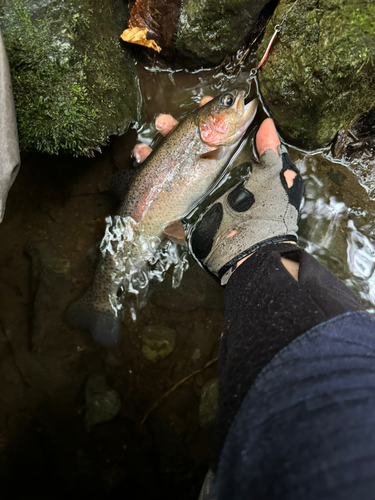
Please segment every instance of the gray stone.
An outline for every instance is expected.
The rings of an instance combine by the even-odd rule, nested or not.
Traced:
[[[96,424],[112,420],[119,412],[121,408],[121,400],[119,395],[115,390],[110,388],[107,384],[104,376],[100,374],[92,374],[86,383],[85,394],[85,427],[90,431]]]
[[[184,0],[178,25],[176,47],[179,55],[190,59],[193,66],[197,67],[201,65],[219,65],[227,55],[233,54],[244,45],[245,40],[255,28],[256,22],[261,11],[269,0]]]
[[[306,149],[315,149],[326,145],[332,140],[339,129],[346,128],[357,120],[359,116],[373,107],[375,99],[375,89],[373,82],[375,59],[375,32],[374,24],[375,8],[372,0],[299,0],[295,7],[291,10],[276,39],[266,62],[259,72],[260,87],[265,103],[283,138],[296,145]],[[262,57],[273,33],[274,27],[296,0],[281,0],[267,28],[258,52],[258,61]]]
[[[63,2],[59,0],[3,0],[0,6],[0,23],[11,67],[21,150],[35,149],[51,154],[62,152],[91,156],[95,150],[106,144],[110,135],[124,133],[132,122],[137,120],[138,90],[134,64],[129,52],[121,47],[119,37],[127,22],[127,13],[123,2],[119,0],[70,0]]]
[[[213,378],[206,382],[203,387],[202,390],[199,408],[199,421],[201,426],[205,428],[211,427],[214,423],[216,416],[218,408],[218,382],[217,378]]]
[[[145,357],[152,362],[156,362],[166,357],[174,350],[176,341],[176,331],[164,325],[149,325],[144,328],[141,335],[142,341],[142,352]]]

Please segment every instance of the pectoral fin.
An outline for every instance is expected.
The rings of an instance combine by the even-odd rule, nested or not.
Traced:
[[[200,157],[204,159],[215,160],[219,160],[223,157],[224,153],[224,149],[222,147],[218,147],[217,149],[210,151],[201,155]]]
[[[186,239],[184,226],[180,220],[176,220],[176,221],[171,222],[163,231],[166,236],[173,242],[182,245],[186,243]]]

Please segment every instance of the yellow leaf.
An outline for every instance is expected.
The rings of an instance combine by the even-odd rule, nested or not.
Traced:
[[[152,49],[158,52],[161,52],[161,47],[153,40],[148,40],[146,35],[149,30],[146,28],[129,28],[124,31],[121,35],[122,40],[129,43],[138,44]]]

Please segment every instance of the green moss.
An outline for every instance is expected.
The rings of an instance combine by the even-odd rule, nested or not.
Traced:
[[[359,28],[363,33],[367,33],[371,35],[375,35],[375,5],[372,3],[366,6],[365,11],[357,7],[354,11],[345,6],[343,10],[343,14],[347,16],[349,23],[354,29]]]
[[[2,16],[2,29],[11,67],[19,131],[21,150],[35,149],[52,154],[64,151],[79,155],[90,155],[108,142],[109,135],[123,132],[137,116],[137,91],[131,62],[124,57],[118,38],[121,29],[110,21],[112,12],[109,5],[102,7],[100,14],[95,1],[61,3],[56,1],[43,2],[36,8],[35,3],[19,0],[4,0]],[[108,30],[103,29],[102,22],[108,22]],[[98,22],[101,13],[103,19]]]
[[[372,1],[366,0],[326,0],[314,1],[300,0],[290,13],[274,45],[267,61],[260,72],[261,89],[267,105],[286,139],[306,148],[314,148],[323,146],[330,142],[340,128],[347,126],[372,107],[375,99],[375,93],[372,82],[375,59],[375,41],[371,31],[374,22]],[[289,1],[281,1],[267,30],[258,52],[260,58],[272,34],[273,26],[280,21],[293,2]]]

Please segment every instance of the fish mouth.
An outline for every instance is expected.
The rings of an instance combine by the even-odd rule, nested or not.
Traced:
[[[245,105],[244,92],[245,91],[240,91],[244,94],[238,97],[242,97],[243,98],[238,101],[242,103],[242,113],[240,113],[241,117],[239,125],[244,128],[247,128],[253,120],[256,114],[259,102],[259,98],[255,98],[246,104]],[[238,105],[241,110],[241,106],[239,103]]]
[[[259,100],[260,99],[256,98],[252,100],[249,100],[249,96],[246,96],[246,90],[239,90],[236,98],[234,107],[235,107],[237,113],[241,118],[241,124],[246,123],[249,125],[254,118],[258,107]],[[247,99],[249,101],[246,103]]]
[[[245,108],[245,91],[243,90],[239,90],[235,102],[235,108],[237,113],[241,116],[244,114]]]

